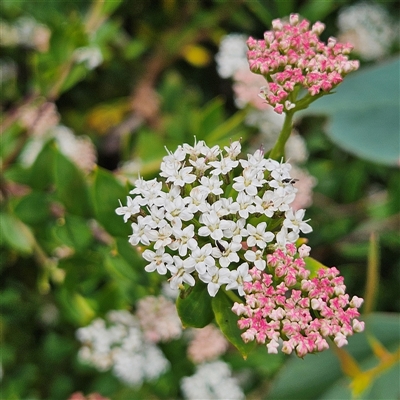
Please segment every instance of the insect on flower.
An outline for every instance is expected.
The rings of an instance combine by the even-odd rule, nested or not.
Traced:
[[[221,252],[222,253],[224,253],[226,250],[224,246],[218,241],[216,241],[216,244],[219,249]]]
[[[293,178],[286,178],[282,180],[283,183],[288,184],[295,184],[298,180],[299,182],[299,179]]]

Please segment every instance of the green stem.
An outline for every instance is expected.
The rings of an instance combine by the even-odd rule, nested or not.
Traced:
[[[285,150],[285,145],[291,133],[292,129],[292,124],[294,112],[290,110],[286,112],[284,123],[282,129],[280,133],[277,141],[271,151],[269,157],[278,161],[280,161],[283,156],[284,158]]]
[[[232,291],[231,290],[227,290],[223,289],[226,295],[234,302],[236,302],[242,304],[243,302],[243,300]]]

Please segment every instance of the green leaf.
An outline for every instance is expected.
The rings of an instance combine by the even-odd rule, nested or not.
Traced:
[[[70,292],[65,289],[63,289],[56,294],[59,301],[59,303],[64,311],[64,315],[74,324],[78,326],[84,326],[88,324],[93,319],[96,314],[93,306],[93,302],[76,292]]]
[[[339,399],[343,400],[352,399],[349,378],[343,374],[339,360],[331,349],[330,349],[315,355],[308,355],[303,359],[293,357],[284,365],[266,398],[277,400],[296,400],[300,399],[317,400]],[[379,360],[374,356],[367,336],[373,334],[389,351],[395,351],[399,345],[400,318],[398,314],[375,313],[368,316],[365,321],[366,325],[366,332],[356,334],[349,338],[349,344],[341,349],[349,352],[359,365],[362,371],[366,371],[379,364]],[[397,382],[398,378],[399,362],[391,368],[384,370],[371,381],[370,385],[362,395],[363,400],[369,399],[373,400],[378,398],[388,400],[394,400],[400,398],[400,387],[392,382]],[[301,384],[298,383],[301,378]]]
[[[311,104],[309,108],[301,113],[302,115],[325,114],[330,116],[327,128],[327,134],[337,145],[359,157],[375,162],[388,165],[399,165],[399,136],[400,124],[398,116],[398,103],[400,96],[400,91],[398,81],[398,73],[400,65],[400,59],[396,59],[390,62],[362,70],[346,77],[343,83],[338,86],[334,95],[326,96]]]
[[[0,213],[0,221],[1,243],[3,241],[16,251],[20,253],[27,254],[31,254],[35,243],[34,237],[30,229],[21,221],[13,215],[5,213]]]
[[[50,206],[49,200],[43,192],[34,191],[21,198],[15,207],[14,211],[17,217],[21,219],[25,224],[33,225],[43,223],[49,218],[50,214],[49,206]]]
[[[137,279],[137,275],[133,267],[129,264],[119,255],[115,256],[107,255],[105,262],[105,266],[110,273],[117,278],[120,279],[131,281],[135,282]]]
[[[101,10],[103,14],[109,15],[113,13],[120,5],[123,1],[124,0],[114,0],[112,1],[106,1],[102,3],[102,8]]]
[[[81,217],[73,215],[65,215],[65,224],[56,226],[54,230],[55,234],[61,242],[73,248],[78,252],[85,251],[93,241],[93,235],[91,230],[87,223],[87,220]]]
[[[82,172],[76,165],[61,153],[57,151],[55,159],[55,178],[56,192],[59,199],[65,206],[68,211],[73,214],[86,217],[90,217],[92,213],[89,198],[88,189]]]
[[[247,343],[244,342],[241,336],[243,332],[237,327],[238,318],[231,310],[233,305],[232,302],[221,289],[212,300],[212,308],[214,312],[215,319],[225,337],[237,348],[244,358],[247,358],[248,354],[255,348],[255,342]]]
[[[306,264],[305,268],[309,270],[311,272],[310,277],[311,278],[317,276],[317,272],[322,268],[327,268],[325,265],[311,257],[305,257],[304,260]]]
[[[245,110],[237,112],[223,123],[204,136],[207,143],[211,143],[209,145],[220,144],[221,146],[226,143],[220,143],[225,140],[227,145],[231,141],[239,140],[243,136],[245,136],[242,123],[243,123],[246,114]]]
[[[143,270],[145,265],[146,265],[146,261],[141,257],[137,249],[129,243],[129,241],[125,238],[120,238],[116,238],[116,242],[118,253],[129,265],[134,265],[136,269]]]
[[[91,189],[93,205],[96,218],[99,222],[111,235],[116,236],[127,237],[131,233],[130,224],[128,223],[124,223],[122,216],[118,216],[115,212],[115,208],[119,207],[118,199],[125,205],[128,191],[117,179],[113,174],[101,168],[97,168],[95,172],[93,184]]]
[[[212,100],[207,104],[205,106],[201,111],[199,117],[199,121],[197,121],[196,126],[198,130],[196,133],[196,136],[202,135],[205,132],[210,132],[224,122],[224,117],[223,113],[224,109],[224,102],[221,98],[217,97]]]
[[[255,17],[257,17],[265,26],[265,30],[270,27],[273,18],[270,11],[268,7],[259,0],[253,0],[251,1],[245,1],[244,5],[251,10]]]
[[[53,141],[48,141],[43,147],[41,151],[37,157],[30,170],[30,176],[29,180],[30,186],[35,189],[40,190],[44,190],[54,183],[54,177],[55,155],[55,145]]]
[[[283,1],[279,0],[275,0],[274,3],[280,17],[285,17],[289,15],[295,8],[294,1],[292,0],[287,0]]]
[[[301,6],[299,14],[305,18],[307,18],[312,23],[323,20],[336,8],[340,5],[337,0],[323,0],[325,1],[317,0],[309,0]]]
[[[193,288],[194,289],[188,288],[188,294],[184,297],[179,296],[176,303],[178,314],[184,327],[189,327],[202,328],[211,323],[214,317],[213,310],[211,304],[211,298],[208,293],[206,285],[202,282],[198,281]]]

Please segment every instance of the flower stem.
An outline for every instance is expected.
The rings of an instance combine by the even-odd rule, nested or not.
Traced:
[[[234,302],[236,302],[242,304],[243,302],[243,300],[233,292],[230,290],[224,290],[225,294]]]
[[[284,151],[285,145],[290,135],[292,130],[292,126],[293,116],[294,113],[291,109],[286,112],[284,123],[282,129],[276,142],[269,155],[269,157],[278,161],[283,157],[285,153]]]

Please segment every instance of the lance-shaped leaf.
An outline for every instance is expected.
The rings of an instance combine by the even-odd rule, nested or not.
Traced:
[[[1,239],[0,243],[4,242],[13,249],[20,253],[28,254],[32,253],[34,247],[35,241],[34,237],[30,229],[21,221],[12,214],[0,213],[0,225]]]
[[[178,297],[176,304],[178,313],[184,327],[189,327],[202,328],[211,323],[214,318],[213,310],[211,304],[211,298],[208,293],[206,285],[202,282],[198,281],[193,288],[189,288],[187,292]]]
[[[57,196],[61,202],[65,205],[66,209],[73,214],[85,217],[90,217],[92,213],[89,198],[88,189],[82,171],[71,161],[58,151],[55,157],[55,180]]]

